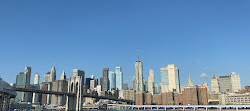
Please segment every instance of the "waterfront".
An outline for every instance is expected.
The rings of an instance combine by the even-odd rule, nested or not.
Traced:
[[[153,110],[156,111],[184,111],[182,110]],[[237,111],[234,109],[224,109],[221,111]],[[239,111],[250,111],[250,109],[239,109]],[[219,111],[221,110],[215,109],[209,109],[208,111]],[[108,111],[106,110],[85,110],[88,111]],[[110,110],[113,111],[132,111],[130,110]],[[207,111],[205,109],[198,109],[200,110],[195,110],[198,111]],[[186,109],[188,110],[184,110],[187,111],[195,111],[192,109]],[[138,111],[152,111],[150,110],[135,110]],[[56,111],[54,110],[41,110],[44,111]],[[33,111],[38,111],[36,110],[30,110]],[[59,111],[63,111],[65,110],[61,110]]]

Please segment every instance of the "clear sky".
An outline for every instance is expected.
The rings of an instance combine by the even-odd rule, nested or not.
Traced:
[[[201,84],[206,80],[209,84],[213,74],[220,75],[228,75],[233,71],[240,74],[242,86],[250,85],[250,0],[211,0],[207,1],[203,0],[125,0],[98,0],[94,1],[50,0],[43,0],[39,1],[35,0],[9,0],[0,2],[0,76],[6,81],[10,83],[14,82],[17,74],[24,71],[24,67],[28,66],[32,67],[32,83],[36,72],[40,74],[42,82],[44,74],[50,70],[55,64],[57,72],[57,80],[64,69],[67,76],[72,76],[72,70],[76,68],[86,71],[86,78],[93,74],[99,78],[102,74],[102,69],[107,67],[114,71],[116,66],[121,66],[124,73],[124,82],[132,84],[132,78],[135,74],[134,64],[137,59],[137,50],[140,50],[140,59],[143,63],[144,78],[148,79],[149,69],[155,69],[155,82],[160,83],[160,68],[168,65],[166,64],[175,64],[180,70],[181,85],[187,84],[189,72],[190,73],[194,84]],[[206,73],[209,78],[200,78],[201,73]]]

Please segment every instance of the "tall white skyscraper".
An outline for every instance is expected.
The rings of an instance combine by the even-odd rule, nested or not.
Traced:
[[[142,62],[138,60],[137,62],[136,60],[135,67],[135,86],[134,84],[135,88],[135,91],[138,91],[136,92],[140,91],[144,91],[143,76],[143,69]]]
[[[52,82],[56,80],[56,70],[54,64],[50,72],[50,82]]]
[[[38,73],[37,72],[34,78],[34,84],[39,84],[39,81],[40,77]]]
[[[149,72],[148,83],[148,92],[150,92],[153,96],[154,92],[154,70],[152,69],[151,68]]]
[[[176,90],[176,92],[180,92],[180,85],[179,72],[179,68],[177,67],[173,64],[169,64],[166,68],[161,68],[161,90],[164,92],[169,92],[167,91],[174,92],[172,91]]]
[[[231,76],[230,74],[231,78],[231,85],[232,83],[231,87],[232,85],[232,90],[233,92],[237,92],[237,91],[241,90],[241,85],[240,78],[239,74],[236,74],[236,72],[231,72]]]
[[[123,90],[123,77],[122,68],[121,67],[117,67],[115,68],[116,78],[116,86],[119,90]]]
[[[34,86],[32,87],[39,89],[40,89],[40,86],[39,81],[40,77],[38,73],[35,75],[34,82]],[[39,104],[39,98],[40,94],[38,93],[33,93],[32,103],[37,104]]]
[[[218,80],[215,74],[214,74],[212,79],[211,82],[211,89],[212,93],[219,93],[219,87]]]

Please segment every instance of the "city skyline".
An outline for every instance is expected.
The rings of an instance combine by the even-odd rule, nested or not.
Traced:
[[[144,1],[144,6],[138,1],[129,2],[125,1],[106,1],[96,2],[90,1],[86,2],[82,1],[78,3],[66,1],[59,4],[55,1],[40,1],[25,3],[21,1],[12,2],[8,1],[4,1],[0,3],[1,14],[0,21],[0,37],[1,41],[0,46],[0,76],[9,83],[15,83],[14,77],[21,72],[26,65],[32,67],[31,78],[32,83],[36,73],[40,74],[40,81],[43,81],[44,75],[55,65],[57,71],[56,76],[59,80],[64,69],[68,77],[72,77],[72,69],[80,69],[85,71],[85,77],[89,77],[94,74],[99,79],[102,75],[102,69],[107,67],[114,71],[116,66],[121,66],[123,70],[124,82],[132,86],[132,78],[134,75],[134,64],[137,59],[136,51],[140,50],[140,59],[143,63],[143,76],[147,80],[149,69],[154,69],[155,83],[159,85],[160,79],[160,68],[165,67],[169,64],[174,64],[180,68],[180,79],[181,85],[186,85],[189,72],[192,77],[193,84],[201,84],[205,81],[210,85],[214,73],[216,76],[225,75],[229,75],[232,71],[241,75],[241,86],[243,87],[250,84],[248,80],[250,71],[250,53],[248,49],[250,41],[249,23],[250,15],[247,10],[250,10],[250,2],[246,1],[238,2],[229,0],[226,5],[223,1],[210,2],[212,1],[160,1],[156,2],[148,1]]]

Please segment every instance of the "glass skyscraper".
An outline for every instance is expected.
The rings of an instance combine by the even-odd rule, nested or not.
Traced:
[[[177,67],[173,64],[170,64],[166,67],[161,68],[161,89],[162,93],[169,92],[167,91],[174,92],[172,91],[180,92],[180,87],[179,72],[179,68]]]
[[[169,81],[168,72],[167,68],[163,67],[165,68],[161,68],[161,85],[169,85]]]
[[[116,86],[118,89],[119,90],[123,90],[123,77],[122,68],[121,67],[117,67],[115,68],[116,78]]]
[[[116,76],[115,72],[111,71],[109,71],[109,86],[110,84],[109,89],[110,91],[113,90],[117,89],[116,88]]]

